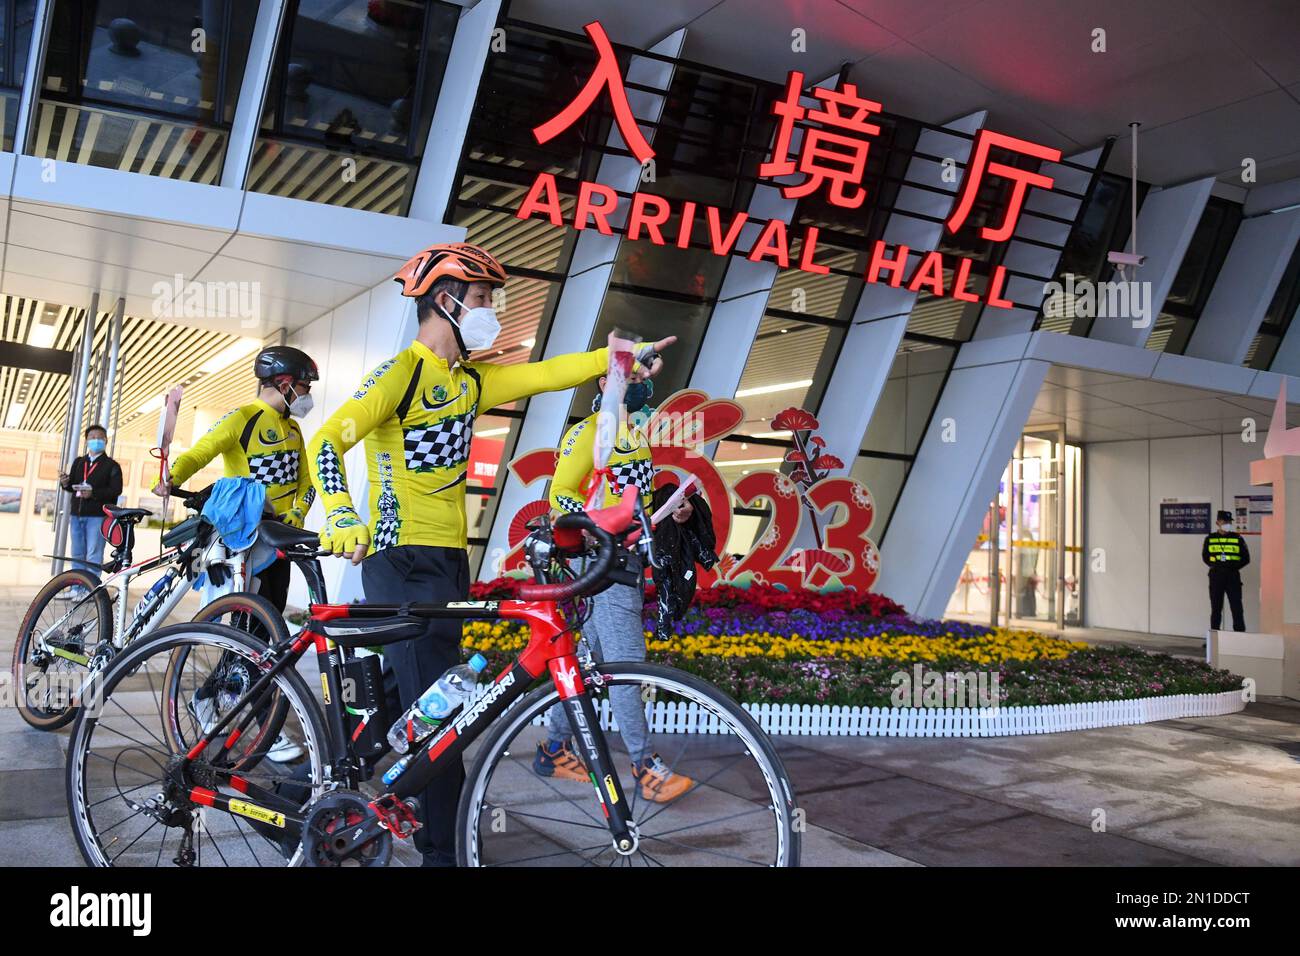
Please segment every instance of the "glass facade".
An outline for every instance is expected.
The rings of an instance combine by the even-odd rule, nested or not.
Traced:
[[[771,84],[715,73],[697,65],[677,62],[654,134],[655,166],[639,185],[639,191],[673,200],[687,200],[719,207],[726,217],[746,210],[772,134],[770,103],[780,89]],[[615,327],[652,341],[672,334],[678,337],[665,368],[654,384],[658,396],[664,397],[687,385],[724,277],[728,259],[711,253],[706,224],[696,217],[688,246],[656,245],[644,239],[620,242],[608,291],[590,341],[591,348],[602,345]],[[594,381],[576,390],[570,418],[588,415],[598,387]],[[666,235],[676,235],[681,225],[676,213],[662,227]]]
[[[610,116],[593,109],[584,127],[571,129],[543,146],[531,141],[527,131],[550,118],[556,109],[554,89],[580,86],[595,64],[595,54],[585,39],[509,21],[509,55],[488,55],[462,153],[460,172],[447,218],[467,231],[466,241],[482,245],[500,259],[511,278],[494,300],[503,329],[492,351],[474,357],[509,364],[539,359],[544,354],[546,339],[572,255],[577,233],[542,220],[518,220],[514,213],[538,172],[555,174],[562,208],[567,216],[574,205],[578,180],[594,175],[610,125]],[[479,419],[474,433],[493,442],[482,455],[496,464],[490,482],[485,474],[469,488],[471,560],[477,568],[495,515],[498,494],[517,442],[518,424],[528,404],[524,400]],[[619,58],[626,68],[627,51],[618,47]]]
[[[407,212],[460,12],[460,6],[432,0],[290,0],[276,55],[261,126],[247,182],[249,190],[401,216]]]
[[[142,0],[54,0],[41,94],[29,151],[34,156],[208,184],[218,183],[246,63],[257,7],[256,0],[177,0],[164,4]]]
[[[3,151],[12,151],[21,95],[30,46],[36,0],[3,0],[0,4],[0,133],[3,137]]]
[[[1076,289],[1086,282],[1093,283],[1109,280],[1115,272],[1107,257],[1110,251],[1124,249],[1132,232],[1131,180],[1103,171],[1096,176],[1090,193],[1082,206],[1062,253],[1054,280],[1062,290],[1060,295],[1046,297],[1034,328],[1083,336],[1090,333],[1095,316],[1077,314],[1076,295],[1066,294],[1072,280]],[[1147,184],[1138,181],[1138,210],[1147,192]]]
[[[1229,250],[1242,217],[1242,205],[1212,196],[1206,205],[1160,313],[1157,317],[1146,344],[1148,350],[1183,354]]]
[[[1263,370],[1270,368],[1280,345],[1292,324],[1300,305],[1300,243],[1291,255],[1287,266],[1267,309],[1258,331],[1249,347],[1243,362],[1247,367]]]

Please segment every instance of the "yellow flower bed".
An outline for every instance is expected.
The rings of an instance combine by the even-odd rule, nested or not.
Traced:
[[[813,640],[762,633],[727,635],[690,635],[659,642],[647,631],[647,646],[650,653],[665,652],[690,658],[706,656],[726,657],[807,658],[811,657],[880,658],[907,663],[933,661],[954,657],[981,664],[996,664],[1009,659],[1026,660],[1060,659],[1087,647],[1085,643],[1067,641],[1032,631],[998,628],[994,633],[980,638],[954,635],[924,636],[906,633],[886,634],[868,638],[840,641]],[[527,643],[527,630],[518,625],[499,622],[476,621],[467,623],[463,630],[463,645],[470,651],[519,652]]]

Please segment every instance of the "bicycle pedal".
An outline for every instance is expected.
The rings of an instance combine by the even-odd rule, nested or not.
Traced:
[[[411,836],[423,826],[416,815],[416,805],[414,800],[405,801],[399,800],[390,793],[371,803],[371,807],[379,818],[382,825],[397,838],[405,839]]]

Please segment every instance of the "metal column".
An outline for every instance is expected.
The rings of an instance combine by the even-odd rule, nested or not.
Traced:
[[[71,420],[67,429],[62,471],[67,472],[78,448],[87,386],[99,296],[97,291],[93,295],[83,323],[82,351],[78,376],[75,382],[70,382]],[[66,550],[72,499],[66,499],[66,505],[62,517],[55,530],[55,555],[62,555]],[[57,557],[52,561],[52,573],[57,574],[63,571],[63,561]]]
[[[100,389],[101,398],[97,420],[108,427],[111,418],[113,418],[114,394],[118,370],[120,345],[124,316],[124,297],[119,297],[112,317],[108,341],[108,364],[106,374],[101,376]]]
[[[1066,558],[1066,490],[1067,454],[1065,425],[1061,424],[1058,428],[1056,448],[1057,523],[1056,574],[1055,590],[1056,598],[1056,627],[1063,631],[1065,627],[1065,614],[1066,592],[1065,584]]]
[[[996,491],[990,506],[990,530],[989,543],[990,547],[989,568],[990,626],[996,628],[999,623],[999,606],[1001,591],[999,578],[1000,570],[999,552],[1000,538],[999,495]]]

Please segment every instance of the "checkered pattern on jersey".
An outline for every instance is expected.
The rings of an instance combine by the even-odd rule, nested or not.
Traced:
[[[299,453],[295,451],[277,452],[249,457],[248,462],[251,478],[259,483],[266,485],[288,485],[297,483],[299,471]]]
[[[475,415],[472,411],[461,416],[448,417],[424,427],[413,427],[404,430],[404,453],[407,470],[419,471],[449,467],[467,461]]]
[[[377,521],[372,538],[372,548],[377,551],[389,547],[394,546],[398,543],[401,520],[395,517],[382,517]]]
[[[346,482],[340,464],[339,459],[331,443],[327,441],[322,443],[321,447],[317,454],[317,471],[322,492],[327,495],[342,493],[347,491]]]
[[[627,462],[610,465],[618,492],[622,492],[627,486],[636,485],[640,494],[647,495],[653,492],[653,480],[657,472],[650,460],[644,459],[635,459]]]
[[[562,495],[557,495],[555,499],[556,505],[562,510],[573,513],[583,512],[585,510],[583,502],[568,496]]]

